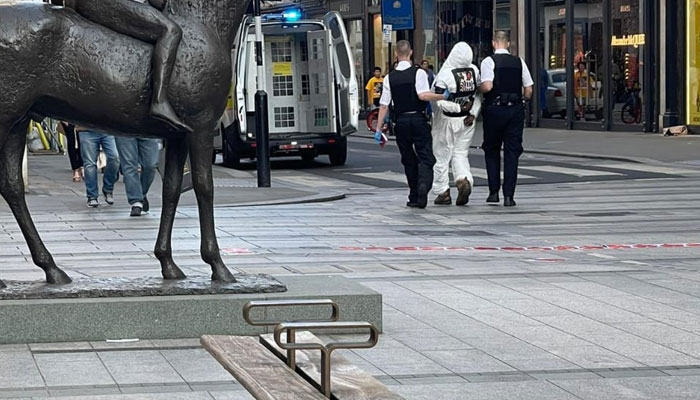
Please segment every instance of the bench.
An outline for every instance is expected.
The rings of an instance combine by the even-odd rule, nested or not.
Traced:
[[[232,374],[241,385],[254,397],[259,400],[323,400],[327,399],[322,394],[261,344],[257,338],[240,336],[212,336],[206,335],[201,338],[201,344],[228,372]]]
[[[337,305],[332,300],[303,301],[257,301],[248,303],[244,308],[244,319],[250,324],[256,326],[275,326],[274,334],[262,335],[258,338],[230,336],[202,336],[201,344],[257,399],[321,399],[330,398],[338,400],[399,400],[403,398],[388,390],[381,382],[340,355],[332,353],[339,349],[370,348],[377,344],[379,333],[372,324],[365,322],[337,322],[339,311]],[[332,305],[332,313],[329,318],[307,322],[252,321],[250,317],[251,309],[260,307],[306,306]],[[309,330],[329,330],[365,330],[369,332],[369,340],[361,342],[323,342]]]
[[[361,369],[340,354],[333,354],[330,373],[332,384],[331,390],[333,397],[339,400],[399,400],[404,398],[392,392],[372,375]],[[320,351],[300,350],[296,352],[296,368],[298,373],[320,390],[321,386],[321,368],[322,359]],[[272,333],[260,337],[261,343],[274,354],[285,362],[287,361],[286,351],[278,346]],[[309,331],[300,331],[295,334],[298,343],[315,343],[326,345],[322,340]],[[287,336],[282,335],[283,344]]]

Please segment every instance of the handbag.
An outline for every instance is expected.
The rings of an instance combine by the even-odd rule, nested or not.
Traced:
[[[188,155],[183,171],[183,177],[181,187],[181,193],[184,193],[188,191],[193,189],[193,183],[192,176],[190,160]],[[164,176],[166,157],[166,151],[164,146],[160,151],[158,166],[158,170],[160,175],[163,180]]]

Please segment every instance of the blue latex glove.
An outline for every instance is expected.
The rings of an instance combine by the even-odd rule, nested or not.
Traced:
[[[386,144],[388,142],[388,138],[386,136],[381,130],[377,130],[375,134],[375,141],[383,148]]]
[[[447,100],[448,100],[450,96],[449,88],[446,88],[443,94],[443,95],[446,101]]]
[[[381,130],[377,130],[375,133],[374,138],[377,144],[381,144],[382,143],[382,139],[383,133]]]

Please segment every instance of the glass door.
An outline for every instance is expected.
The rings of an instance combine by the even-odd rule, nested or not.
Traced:
[[[569,66],[569,74],[573,74],[573,92],[574,128],[584,128],[586,122],[593,128],[601,129],[604,118],[605,110],[604,106],[605,100],[603,89],[607,71],[604,61],[604,48],[606,44],[603,38],[604,0],[586,0],[584,1],[576,2],[574,7],[573,50],[574,57]]]
[[[538,82],[538,109],[540,126],[561,127],[566,126],[567,110],[567,102],[566,87],[567,83],[566,66],[567,43],[566,8],[565,1],[538,0],[537,11],[537,76],[532,75]]]
[[[612,48],[611,63],[610,62],[612,81],[612,121],[614,125],[641,128],[646,118],[644,105],[646,101],[643,96],[644,74],[644,59],[648,50],[645,30],[643,25],[644,17],[644,0],[611,0],[612,36],[610,43]]]

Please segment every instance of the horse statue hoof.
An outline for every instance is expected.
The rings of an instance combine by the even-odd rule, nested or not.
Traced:
[[[212,268],[212,281],[223,283],[235,283],[236,281],[234,276],[226,266]]]
[[[72,280],[65,272],[58,268],[53,268],[46,271],[46,279],[47,283],[52,284],[67,284],[72,283]]]

